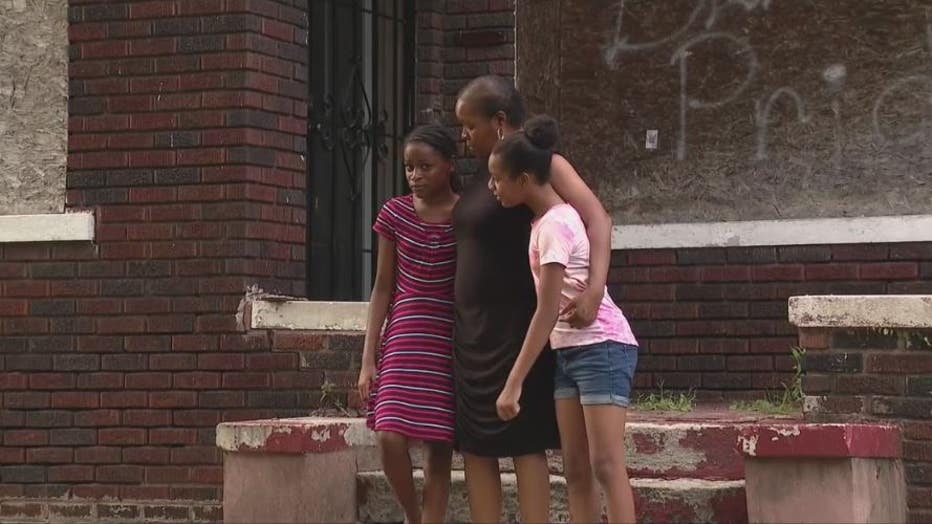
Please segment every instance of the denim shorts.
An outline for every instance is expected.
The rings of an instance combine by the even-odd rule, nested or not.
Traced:
[[[582,405],[614,405],[628,408],[638,356],[638,347],[613,341],[607,341],[590,345],[555,349],[556,359],[555,386],[554,399],[559,400],[570,399],[578,397]]]

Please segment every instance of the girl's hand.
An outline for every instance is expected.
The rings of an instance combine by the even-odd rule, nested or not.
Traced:
[[[595,321],[604,295],[604,290],[592,290],[592,288],[587,288],[563,308],[560,313],[560,320],[569,323],[572,328],[579,329],[589,326]]]
[[[506,383],[505,387],[498,398],[496,403],[496,407],[498,415],[503,421],[508,421],[516,417],[520,411],[519,400],[521,395],[522,389],[521,385],[515,386]]]
[[[370,395],[372,383],[374,382],[375,376],[375,365],[370,363],[364,363],[361,368],[357,386],[359,394],[364,403],[368,400]]]

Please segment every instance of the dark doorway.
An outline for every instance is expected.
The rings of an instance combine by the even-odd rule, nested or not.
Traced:
[[[405,191],[401,145],[404,135],[413,126],[414,78],[414,0],[314,0],[310,6],[310,79],[307,280],[309,298],[321,300],[363,300],[368,298],[374,268],[375,240],[371,230],[372,221],[384,201]]]

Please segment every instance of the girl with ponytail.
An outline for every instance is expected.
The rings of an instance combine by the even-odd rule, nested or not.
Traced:
[[[537,295],[537,305],[521,349],[495,405],[499,416],[506,421],[515,418],[521,411],[523,384],[533,364],[549,342],[556,356],[555,387],[554,392],[572,522],[600,522],[601,510],[597,485],[603,490],[607,504],[609,522],[635,522],[633,497],[625,465],[624,428],[638,352],[637,342],[623,313],[605,292],[594,323],[578,328],[558,319],[561,309],[589,286],[590,246],[584,224],[577,211],[563,200],[550,184],[551,163],[558,136],[557,122],[547,116],[538,116],[527,121],[523,129],[505,138],[496,145],[489,160],[489,188],[504,208],[526,205],[533,214],[528,254]]]

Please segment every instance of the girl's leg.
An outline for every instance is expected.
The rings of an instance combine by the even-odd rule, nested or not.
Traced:
[[[378,433],[383,469],[390,484],[405,514],[406,522],[413,524],[419,524],[421,520],[420,510],[413,478],[413,468],[410,456],[408,439],[404,436],[393,432],[382,431]]]
[[[564,473],[566,480],[571,523],[576,524],[596,523],[601,521],[601,501],[590,463],[585,420],[583,410],[578,397],[556,400],[556,411],[562,446]]]
[[[549,522],[550,498],[550,485],[549,470],[546,453],[536,453],[513,458],[517,480],[518,500],[522,524],[543,523]]]
[[[590,462],[594,475],[605,494],[608,513],[609,523],[635,523],[634,500],[626,469],[624,435],[627,409],[613,405],[583,406],[589,448]]]
[[[425,478],[422,499],[423,499],[422,522],[440,524],[445,522],[448,504],[451,480],[452,447],[445,444],[431,443],[426,445],[427,451],[427,458],[425,470]]]
[[[498,459],[464,453],[464,466],[471,517],[471,522],[478,524],[491,524],[500,522],[502,510],[502,491]]]

